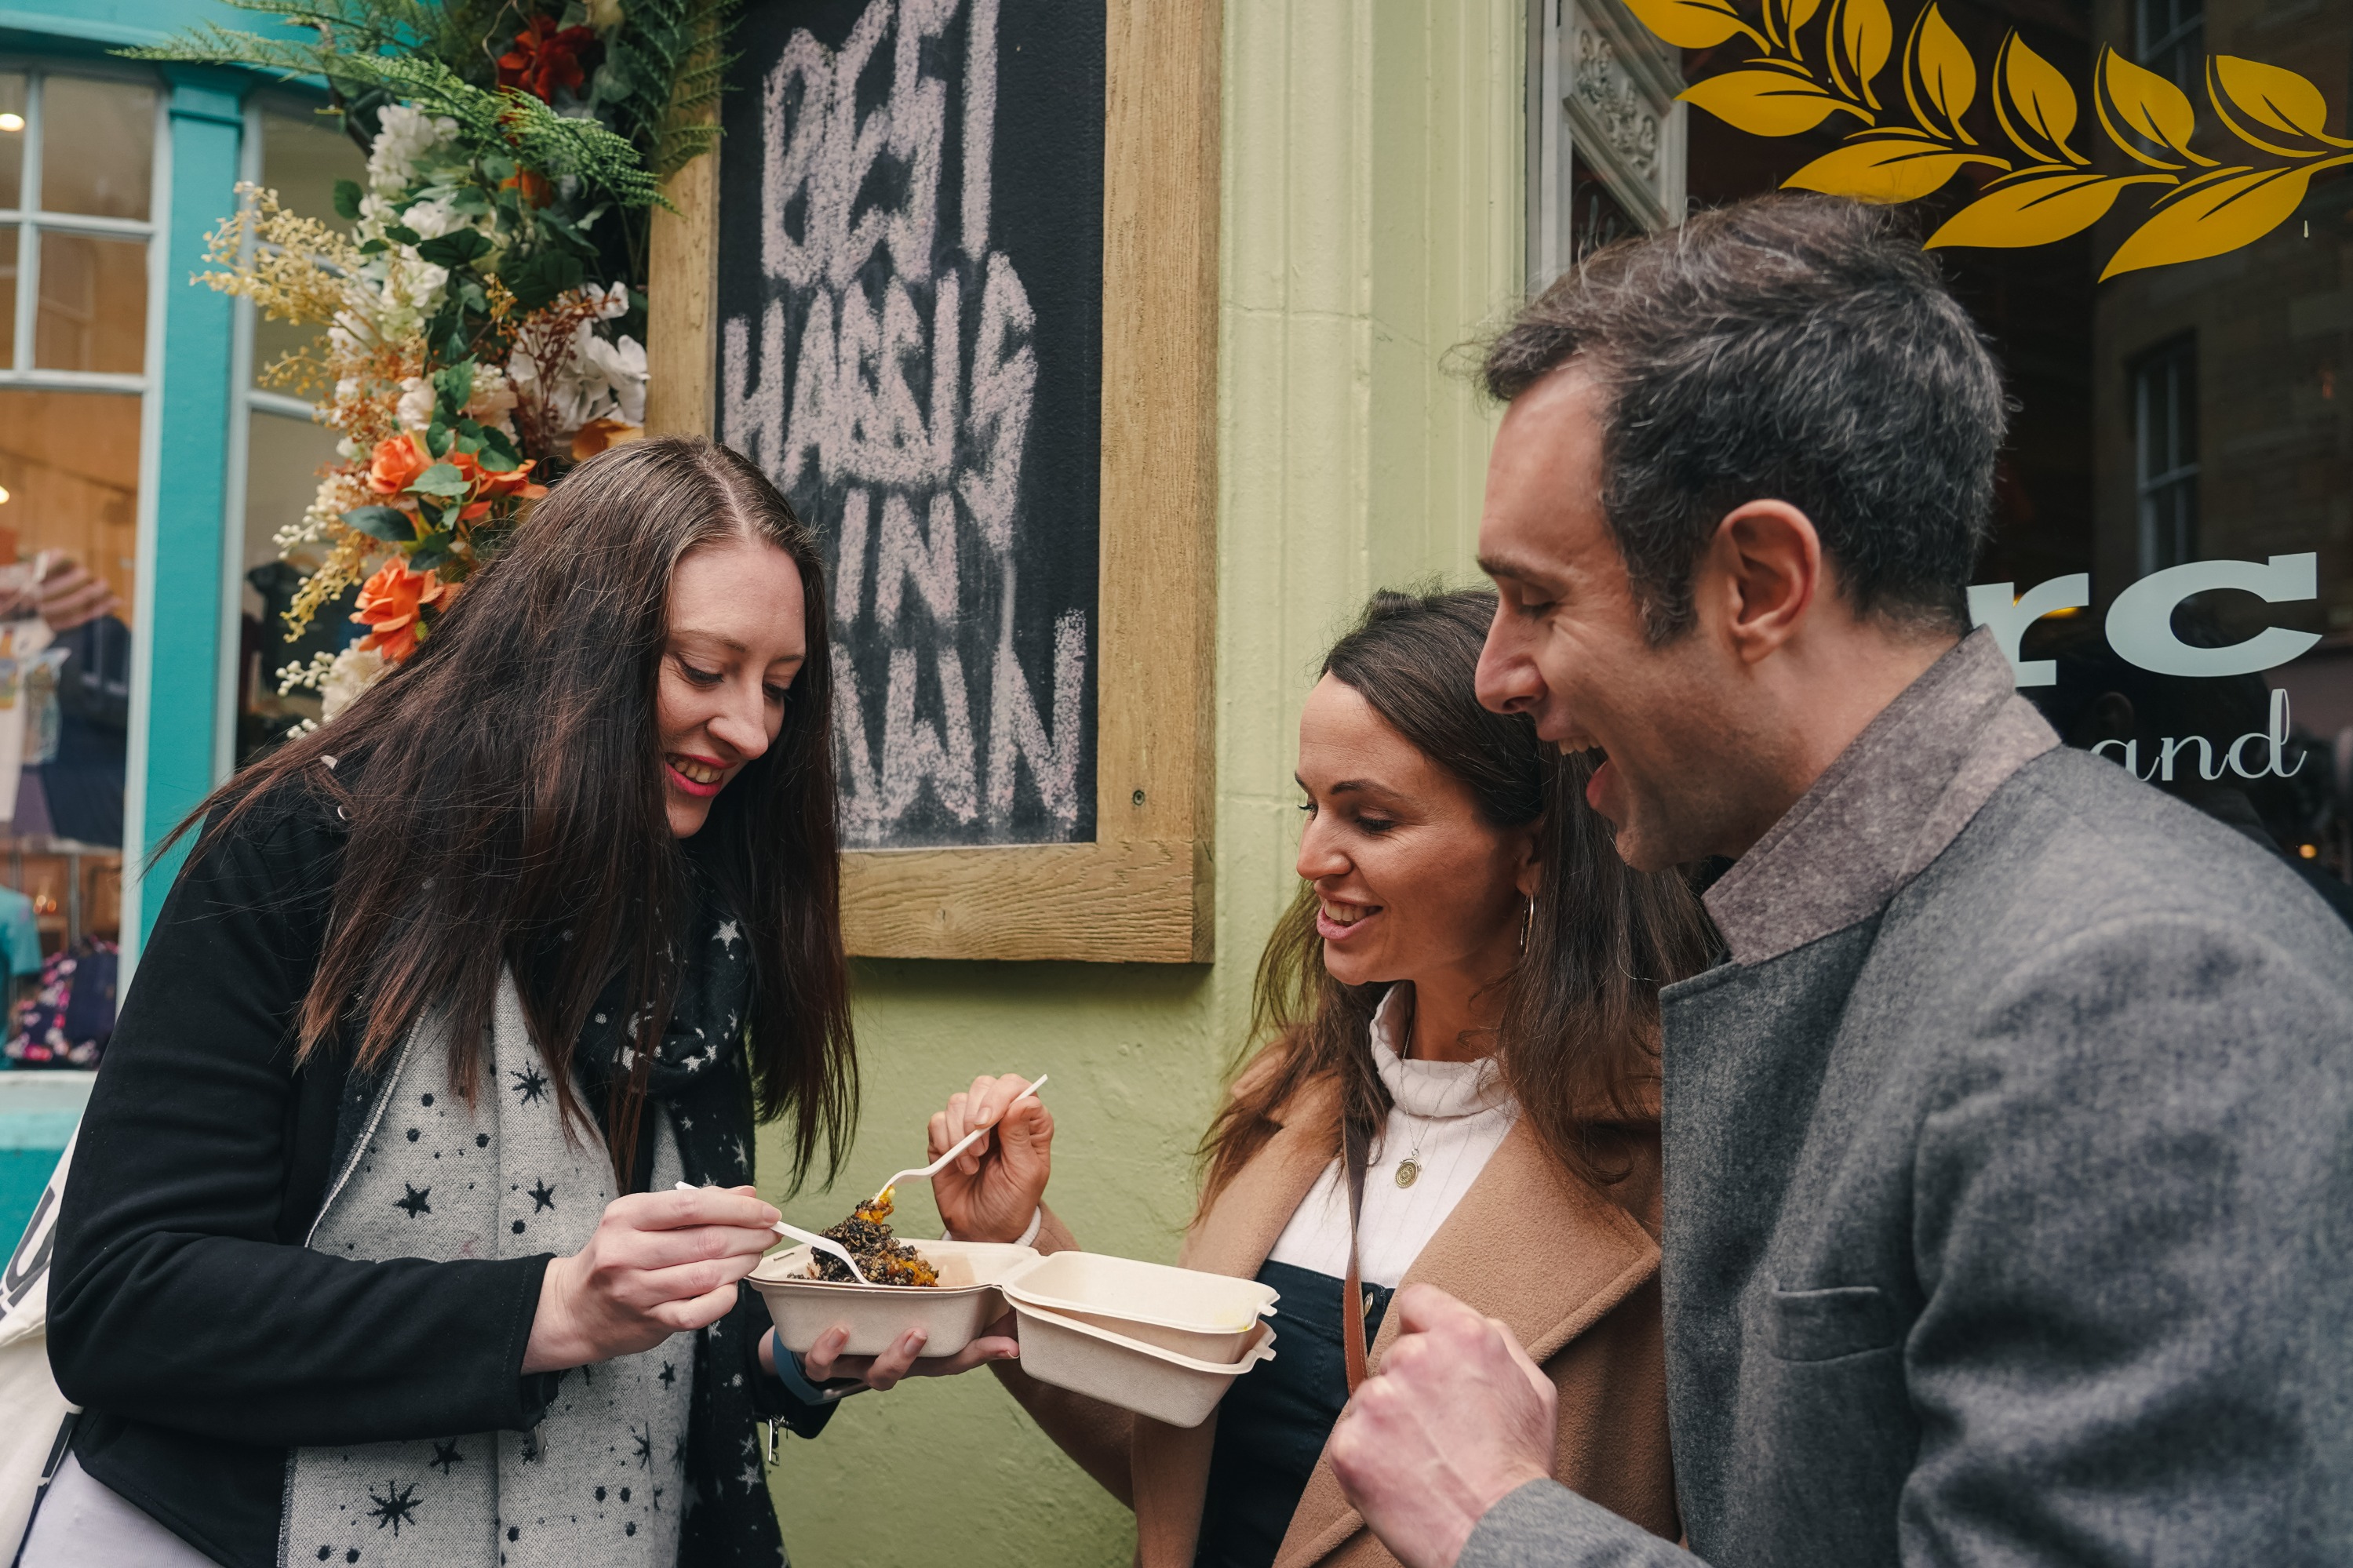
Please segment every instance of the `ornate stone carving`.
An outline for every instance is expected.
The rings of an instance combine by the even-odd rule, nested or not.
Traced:
[[[1647,184],[1655,184],[1661,140],[1660,117],[1620,59],[1611,39],[1589,25],[1577,28],[1574,92],[1628,169]]]

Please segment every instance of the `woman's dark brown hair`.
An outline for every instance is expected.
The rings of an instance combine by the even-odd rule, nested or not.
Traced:
[[[807,658],[788,694],[781,732],[714,800],[693,858],[750,939],[755,966],[745,1034],[757,1114],[791,1119],[794,1186],[806,1178],[820,1147],[836,1166],[855,1118],[857,1084],[838,901],[838,824],[830,731],[831,695],[822,563],[811,536],[771,482],[737,453],[700,439],[647,439],[594,457],[554,487],[496,556],[475,574],[417,653],[322,728],[243,770],[181,826],[206,821],[195,855],[279,786],[307,787],[349,816],[348,836],[322,955],[297,1018],[298,1059],[309,1059],[345,1033],[353,1066],[381,1064],[422,1014],[447,1009],[453,1089],[473,1093],[502,967],[511,968],[528,1025],[570,1124],[579,1117],[571,1058],[593,1004],[617,973],[625,974],[629,1015],[667,1021],[674,987],[673,949],[694,898],[686,852],[667,824],[655,700],[674,570],[691,551],[740,538],[774,545],[793,558],[803,584]],[[608,1106],[614,1166],[627,1190],[651,1052],[639,1052]]]
[[[1504,996],[1494,1055],[1528,1121],[1569,1173],[1603,1186],[1623,1176],[1609,1157],[1615,1130],[1647,1120],[1648,1085],[1656,1079],[1657,989],[1705,965],[1712,939],[1696,900],[1677,874],[1635,872],[1617,856],[1609,826],[1583,798],[1590,764],[1538,741],[1530,719],[1484,710],[1474,694],[1475,669],[1496,596],[1482,590],[1413,595],[1382,591],[1326,657],[1322,671],[1356,690],[1404,739],[1470,787],[1482,821],[1501,830],[1537,823],[1541,879],[1519,961],[1499,982]],[[1324,968],[1313,886],[1304,886],[1266,944],[1256,976],[1250,1042],[1264,1044],[1203,1141],[1206,1205],[1271,1137],[1282,1105],[1317,1079],[1337,1080],[1344,1116],[1370,1135],[1386,1121],[1390,1100],[1375,1069],[1368,1029],[1386,984],[1343,985]]]

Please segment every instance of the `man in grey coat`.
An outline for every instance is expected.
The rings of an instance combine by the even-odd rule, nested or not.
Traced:
[[[2353,936],[2295,877],[2232,831],[2094,757],[2059,747],[1987,633],[1968,634],[1962,597],[1988,519],[2004,408],[1995,365],[1929,260],[1875,208],[1780,197],[1694,216],[1680,230],[1602,252],[1524,311],[1490,351],[1486,384],[1510,405],[1493,457],[1480,546],[1502,599],[1480,675],[1483,701],[1533,715],[1546,740],[1607,753],[1588,794],[1637,867],[1734,859],[1706,894],[1725,961],[1663,995],[1664,1302],[1671,1422],[1688,1554],[1551,1481],[1552,1391],[1503,1330],[1426,1286],[1398,1298],[1406,1331],[1335,1428],[1332,1462],[1370,1526],[1412,1568],[1715,1563],[1729,1568],[1903,1564],[2353,1563]]]

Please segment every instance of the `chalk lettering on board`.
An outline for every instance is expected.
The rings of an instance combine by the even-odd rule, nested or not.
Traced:
[[[1071,246],[993,229],[1010,212],[1035,225],[1080,205],[1069,195],[1007,186],[997,159],[999,131],[1019,126],[1024,179],[1066,138],[1039,135],[1036,105],[1001,100],[1000,68],[1038,70],[1042,51],[1003,37],[998,0],[871,0],[831,11],[747,50],[759,72],[735,125],[757,133],[756,185],[723,163],[719,436],[765,469],[831,546],[836,724],[845,835],[851,846],[1067,840],[1092,837],[1092,473],[1057,477],[1057,508],[1039,509],[1037,462],[1094,466],[1093,429],[1082,453],[1065,437],[1040,459],[1041,376],[1079,377],[1091,401],[1099,374],[1100,254],[1100,45],[1082,76],[1099,94],[1076,123],[1096,135],[1086,300],[1057,278],[1054,322],[1043,325],[1028,267],[1055,268]],[[1088,532],[1083,562],[1068,546],[1081,492]],[[731,128],[727,157],[749,153]]]

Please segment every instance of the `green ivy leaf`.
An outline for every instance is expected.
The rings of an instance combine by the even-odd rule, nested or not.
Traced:
[[[339,179],[333,184],[332,199],[334,211],[346,221],[358,222],[361,216],[360,205],[364,193],[356,182],[349,179]]]
[[[530,254],[507,271],[506,282],[525,312],[540,310],[566,291],[580,285],[585,274],[578,257],[548,246]]]
[[[491,241],[478,230],[470,226],[417,244],[417,253],[420,259],[432,264],[453,269],[465,266],[488,254],[492,248]]]
[[[439,462],[429,468],[410,484],[409,489],[418,494],[444,498],[462,497],[470,488],[469,482],[456,466],[446,462]]]
[[[503,431],[493,426],[483,426],[481,429],[481,447],[479,455],[484,469],[494,472],[510,472],[521,465],[520,453]]]
[[[433,381],[438,395],[437,401],[447,413],[447,421],[452,423],[459,419],[472,395],[476,374],[476,362],[470,356],[434,373]]]
[[[417,246],[422,243],[422,237],[414,229],[399,224],[385,225],[384,234],[389,239],[403,245]]]
[[[447,426],[438,418],[429,426],[426,435],[426,444],[428,453],[437,458],[446,456],[451,445],[451,433]]]
[[[362,254],[372,256],[381,254],[388,250],[391,246],[382,238],[370,238],[357,247]]]
[[[437,532],[419,542],[417,548],[409,553],[406,563],[411,571],[422,572],[437,567],[448,560],[452,553],[452,534],[445,532]]]
[[[370,505],[353,509],[343,515],[344,524],[368,536],[389,542],[406,544],[416,537],[415,528],[407,514],[395,508],[380,505]]]

